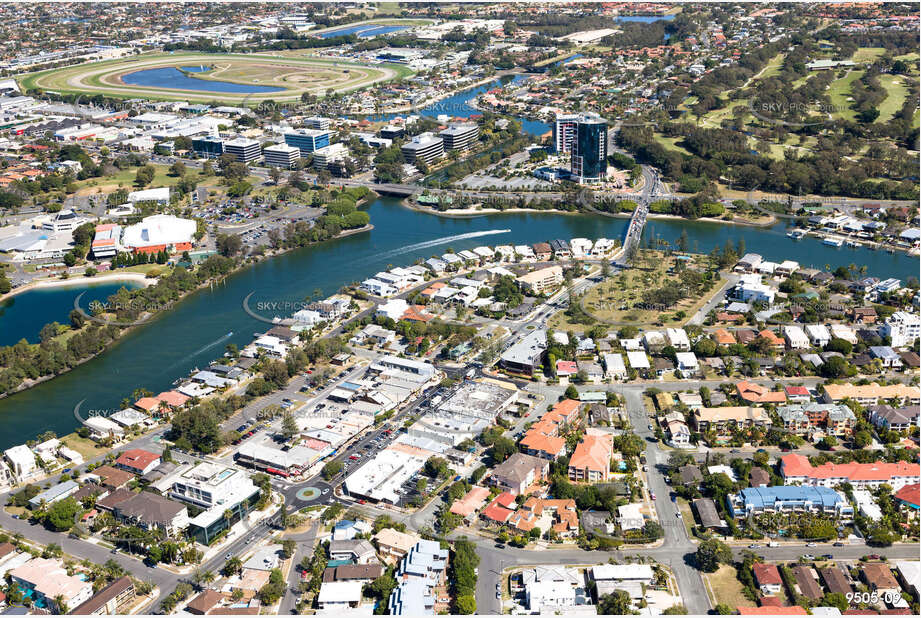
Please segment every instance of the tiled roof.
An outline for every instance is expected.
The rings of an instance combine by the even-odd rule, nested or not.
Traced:
[[[784,477],[806,477],[812,479],[831,479],[844,478],[853,481],[888,481],[895,477],[918,477],[921,473],[921,466],[917,463],[900,462],[892,463],[881,462],[863,463],[853,462],[841,464],[826,463],[814,468],[805,456],[793,453],[781,457],[781,471]]]
[[[582,440],[576,447],[570,459],[569,466],[581,469],[586,469],[603,473],[609,469],[612,450],[611,437],[607,435],[585,435]]]
[[[740,398],[746,401],[754,403],[782,403],[786,402],[786,396],[783,391],[772,391],[766,387],[749,381],[741,381],[736,385]]]
[[[916,484],[907,485],[903,487],[894,494],[894,498],[913,505],[918,509],[921,504],[921,485],[914,483]]]

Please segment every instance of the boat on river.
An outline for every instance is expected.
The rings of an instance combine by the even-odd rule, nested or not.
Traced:
[[[799,240],[806,236],[807,231],[799,228],[795,228],[785,235],[794,240]]]
[[[840,248],[844,243],[843,239],[829,236],[823,239],[822,244],[833,247]]]

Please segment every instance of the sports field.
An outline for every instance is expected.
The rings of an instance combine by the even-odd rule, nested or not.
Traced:
[[[90,63],[31,74],[19,79],[22,89],[38,88],[63,94],[104,95],[115,97],[202,102],[220,101],[238,105],[242,104],[253,105],[266,100],[281,101],[298,100],[302,94],[324,95],[330,90],[341,93],[411,74],[406,67],[390,64],[370,65],[313,58],[294,58],[271,53],[249,54],[158,53],[110,61]],[[127,74],[152,69],[179,68],[188,66],[210,66],[207,72],[194,74],[195,81],[202,80],[202,89],[133,85],[126,84],[121,78]],[[255,86],[265,86],[283,89],[275,92],[253,93],[219,92],[208,91],[208,80]]]

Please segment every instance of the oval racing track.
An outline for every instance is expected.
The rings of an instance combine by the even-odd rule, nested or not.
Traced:
[[[392,79],[399,74],[394,69],[384,66],[373,66],[305,58],[304,60],[265,54],[177,54],[167,55],[159,54],[154,57],[102,62],[57,69],[26,77],[23,81],[48,91],[69,92],[86,95],[99,94],[124,97],[144,97],[164,99],[178,98],[205,102],[219,100],[238,102],[272,100],[279,101],[299,99],[302,93],[323,94],[331,88],[336,92],[346,92]],[[230,93],[130,85],[121,82],[121,76],[142,70],[169,67],[177,67],[196,64],[221,65],[221,73],[230,70],[238,71],[248,65],[255,69],[265,71],[274,65],[278,73],[267,80],[254,81],[243,78],[212,79],[202,76],[203,88],[211,80],[258,86],[273,86],[286,89],[281,92],[253,93]],[[335,78],[299,86],[290,79],[297,75],[300,68],[308,77],[312,69],[319,73],[338,73]]]

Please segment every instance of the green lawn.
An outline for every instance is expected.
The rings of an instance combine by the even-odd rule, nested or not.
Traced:
[[[690,155],[691,153],[677,143],[684,138],[678,137],[666,137],[657,133],[656,140],[659,142],[667,149],[686,155]]]
[[[880,84],[887,90],[887,97],[879,107],[880,115],[877,122],[884,123],[891,119],[901,108],[904,104],[908,92],[908,88],[905,83],[905,78],[898,75],[887,74],[879,76]]]
[[[848,120],[854,120],[855,113],[851,106],[851,89],[854,81],[860,79],[864,75],[864,71],[850,71],[847,75],[832,82],[829,87],[829,96],[833,109],[833,115]]]
[[[886,50],[881,47],[874,47],[870,48],[866,47],[862,47],[857,49],[851,59],[857,63],[871,63],[884,54]]]
[[[759,79],[765,79],[779,74],[779,73],[786,55],[781,53],[774,57],[765,67],[759,75]]]

